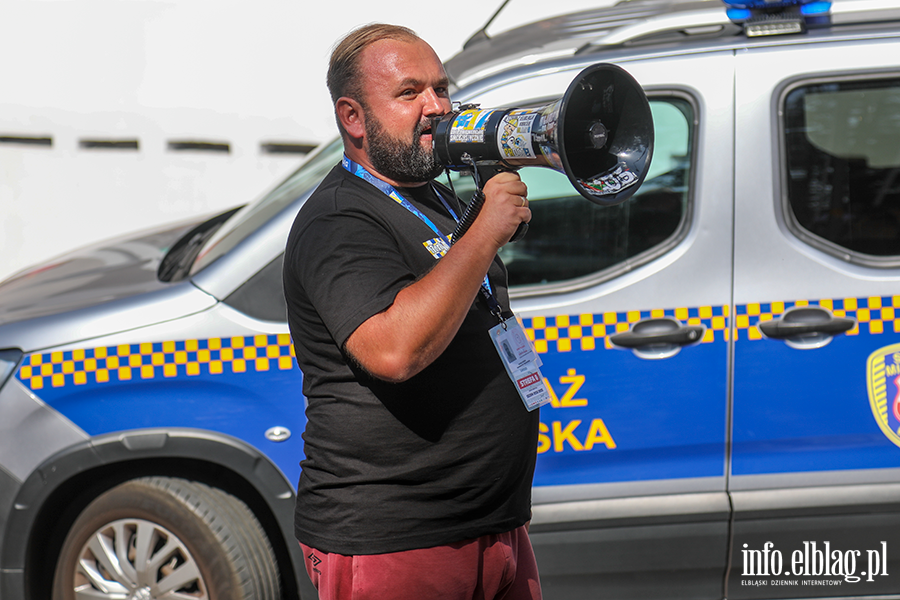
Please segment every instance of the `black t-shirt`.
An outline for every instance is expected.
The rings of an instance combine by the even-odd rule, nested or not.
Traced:
[[[353,365],[342,350],[347,339],[360,324],[390,306],[398,292],[428,272],[437,261],[431,252],[436,236],[422,220],[370,184],[336,165],[298,214],[286,245],[284,279],[290,328],[308,402],[305,447],[295,515],[295,534],[301,542],[324,551],[349,555],[385,553],[441,545],[516,528],[529,520],[531,487],[536,454],[538,411],[528,413],[507,375],[487,332],[497,323],[482,297],[476,299],[454,340],[439,358],[412,379],[395,385],[372,378]],[[446,235],[454,230],[455,223],[430,186],[400,191]],[[491,287],[504,310],[508,311],[506,272],[498,257],[489,271]]]

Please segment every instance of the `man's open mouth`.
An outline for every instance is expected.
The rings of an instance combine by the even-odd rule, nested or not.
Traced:
[[[416,131],[416,137],[420,138],[427,135],[430,139],[432,132],[432,124],[430,119],[425,123],[421,123],[417,126]]]

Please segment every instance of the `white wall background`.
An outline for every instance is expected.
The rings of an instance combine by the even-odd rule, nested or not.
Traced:
[[[0,137],[51,137],[51,146],[0,142],[0,278],[78,247],[120,234],[218,211],[256,198],[303,161],[300,155],[274,155],[260,152],[261,142],[320,143],[336,135],[324,79],[332,44],[356,26],[375,21],[406,24],[430,42],[442,59],[449,59],[503,2],[425,3],[414,0],[344,0],[336,3],[293,0],[0,0]],[[569,0],[553,3],[542,0],[512,0],[488,31],[492,33],[558,13],[610,4],[612,0]],[[172,139],[228,143],[230,152],[173,152],[166,147]],[[84,149],[80,144],[89,139],[138,141],[138,150]]]

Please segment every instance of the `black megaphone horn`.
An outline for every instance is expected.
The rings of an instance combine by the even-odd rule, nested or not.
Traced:
[[[482,109],[475,105],[465,105],[433,120],[432,127],[434,153],[439,163],[449,169],[473,173],[478,190],[471,204],[473,215],[465,215],[452,239],[457,240],[473,222],[483,200],[481,174],[532,166],[548,167],[564,173],[577,191],[585,198],[600,205],[610,206],[622,203],[635,193],[647,174],[653,150],[654,128],[648,100],[640,86],[629,73],[616,65],[601,63],[586,68],[574,79],[560,99],[542,106],[529,108]],[[524,232],[523,227],[512,239],[519,239]]]

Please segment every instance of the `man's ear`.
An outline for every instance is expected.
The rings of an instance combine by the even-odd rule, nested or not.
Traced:
[[[351,138],[360,139],[364,137],[365,129],[365,114],[359,102],[353,99],[346,97],[340,97],[335,104],[335,110],[337,118],[346,132]]]

